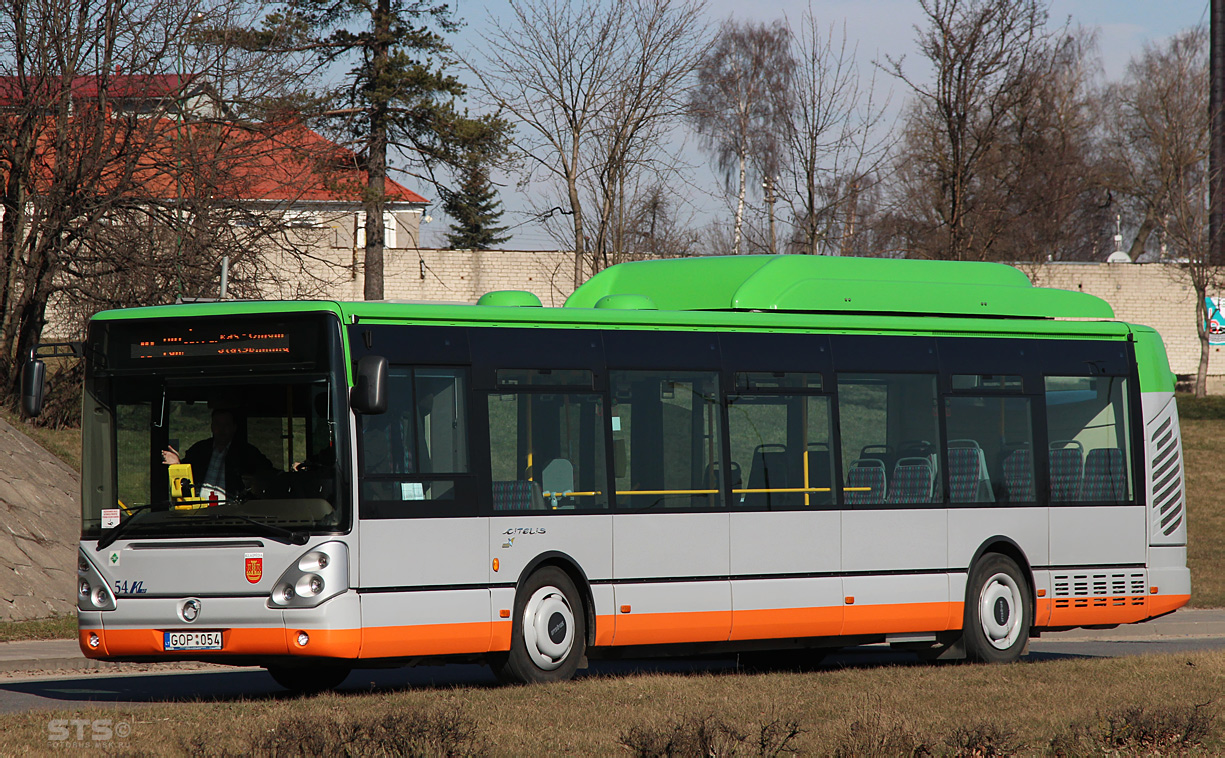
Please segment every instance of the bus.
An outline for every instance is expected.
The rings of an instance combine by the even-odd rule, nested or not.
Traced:
[[[732,256],[623,263],[599,272],[556,308],[523,291],[490,292],[474,304],[225,301],[116,310],[95,315],[75,352],[85,360],[81,537],[77,577],[81,650],[105,661],[200,661],[264,667],[286,688],[314,691],[337,686],[352,669],[454,661],[485,661],[503,682],[568,680],[592,658],[746,652],[801,663],[841,647],[883,642],[936,660],[1015,661],[1041,632],[1139,622],[1170,613],[1189,600],[1186,506],[1174,376],[1155,330],[1116,321],[1107,303],[1084,293],[1037,288],[1019,270],[1002,264],[796,256]],[[37,355],[27,364],[24,404],[37,413],[45,368]]]

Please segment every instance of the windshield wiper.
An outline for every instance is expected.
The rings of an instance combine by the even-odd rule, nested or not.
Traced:
[[[308,541],[309,535],[304,532],[295,531],[256,520],[247,516],[238,514],[205,514],[191,518],[213,521],[222,521],[231,519],[238,520],[256,527],[254,531],[261,535],[273,540],[284,544],[303,545]]]
[[[233,519],[252,525],[260,535],[281,543],[299,545],[305,544],[310,536],[306,533],[287,529],[262,522],[240,514],[205,513],[199,515],[187,516],[183,518],[215,522]],[[100,538],[96,547],[96,552],[104,549],[121,537],[142,514],[156,507],[167,505],[169,503],[159,503],[132,507],[127,509],[129,515]],[[228,501],[230,503],[242,503],[241,498]],[[220,503],[227,504],[227,500]]]
[[[100,538],[95,549],[99,551],[114,543],[138,518],[142,514],[157,506],[166,505],[166,503],[155,504],[151,503],[143,505],[126,508],[129,515],[113,527]]]

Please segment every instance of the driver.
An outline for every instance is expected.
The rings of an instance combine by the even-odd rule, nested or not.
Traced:
[[[228,492],[232,497],[242,491],[242,475],[265,473],[275,470],[272,464],[256,447],[245,441],[235,439],[238,423],[234,411],[220,407],[212,412],[211,423],[212,437],[193,444],[183,456],[171,446],[162,451],[162,462],[168,465],[183,463],[190,464],[196,480],[199,497],[211,500],[214,493],[218,501],[225,501]]]

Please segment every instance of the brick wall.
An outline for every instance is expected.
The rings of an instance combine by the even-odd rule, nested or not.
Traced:
[[[1025,271],[1036,286],[1081,291],[1100,297],[1110,303],[1119,320],[1151,326],[1161,334],[1174,373],[1193,376],[1198,370],[1200,350],[1196,327],[1196,299],[1194,289],[1185,271],[1177,265],[1163,264],[1069,264],[1051,263],[1036,266],[1022,265],[1018,267]],[[1225,390],[1225,359],[1220,346],[1212,346],[1209,360],[1209,374],[1217,376],[1217,391]]]

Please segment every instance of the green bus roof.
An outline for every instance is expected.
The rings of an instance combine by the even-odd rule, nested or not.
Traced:
[[[993,263],[792,255],[769,256],[731,256],[627,262],[606,269],[578,288],[564,304],[568,308],[618,307],[611,304],[630,295],[646,298],[659,310],[698,311],[720,310],[900,314],[1042,318],[1114,318],[1113,310],[1104,300],[1084,293],[1033,287],[1025,274],[1012,266]]]
[[[1002,264],[797,256],[739,256],[662,260],[618,264],[596,275],[569,298],[564,307],[535,307],[539,299],[510,291],[481,299],[486,305],[357,301],[219,301],[115,310],[96,314],[96,320],[332,311],[343,323],[399,323],[549,327],[659,328],[714,330],[811,330],[847,333],[881,333],[1015,335],[1115,338],[1128,334],[1128,326],[1112,320],[1113,312],[1103,300],[1081,293],[1032,287],[1023,272]],[[1057,320],[1055,316],[1098,320]]]

